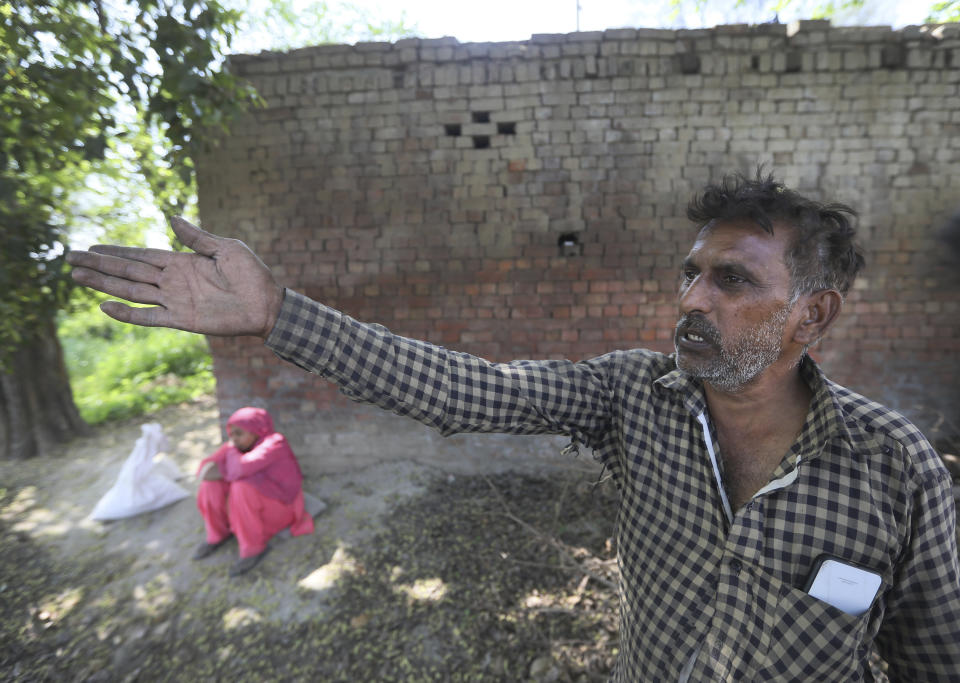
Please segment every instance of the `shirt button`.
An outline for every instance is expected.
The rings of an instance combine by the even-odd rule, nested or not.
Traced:
[[[730,563],[730,567],[735,574],[739,574],[742,568],[742,564],[739,559],[733,558]]]

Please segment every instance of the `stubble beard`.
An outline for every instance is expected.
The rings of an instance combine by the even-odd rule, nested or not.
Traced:
[[[711,341],[718,352],[712,358],[698,362],[684,355],[676,344],[676,363],[678,368],[693,377],[710,384],[719,391],[733,393],[740,391],[781,356],[783,332],[793,306],[786,304],[756,325],[734,338],[725,341],[716,326],[700,316],[693,317],[684,315],[677,324],[678,329],[683,326],[694,324],[701,336]]]

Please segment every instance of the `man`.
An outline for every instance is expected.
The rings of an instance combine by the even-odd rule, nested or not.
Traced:
[[[518,361],[503,365],[393,335],[380,326],[366,325],[279,286],[262,263],[240,243],[207,234],[179,220],[173,226],[195,256],[113,246],[70,255],[77,282],[154,308],[134,309],[113,301],[102,306],[108,315],[127,322],[176,327],[209,334],[256,334],[279,355],[338,384],[346,395],[415,418],[447,434],[468,431],[566,434],[591,448],[614,475],[621,495],[617,532],[621,585],[621,651],[613,678],[624,681],[870,680],[867,658],[874,643],[888,662],[893,680],[956,680],[960,667],[960,581],[950,480],[936,453],[917,430],[901,416],[827,380],[804,351],[829,330],[863,261],[855,246],[847,207],[815,203],[758,174],[754,180],[734,175],[704,189],[687,212],[702,228],[682,268],[674,355],[639,350],[615,352],[585,361]]]

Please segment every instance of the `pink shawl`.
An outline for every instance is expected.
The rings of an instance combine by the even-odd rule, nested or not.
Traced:
[[[284,436],[274,430],[272,418],[266,410],[252,407],[238,409],[229,419],[227,425],[234,425],[254,434],[259,438],[248,452],[241,452],[229,442],[222,445],[215,453],[201,461],[200,468],[211,461],[216,463],[224,480],[229,482],[241,480],[253,485],[261,494],[288,504],[292,502],[301,490],[302,474],[295,456]]]

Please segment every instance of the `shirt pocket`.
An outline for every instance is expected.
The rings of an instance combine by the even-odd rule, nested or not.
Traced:
[[[848,614],[800,590],[784,584],[780,586],[775,605],[766,616],[765,630],[768,640],[766,659],[756,679],[766,681],[811,681],[816,680],[863,681],[862,663],[867,655],[863,641],[870,619],[871,610],[859,616]]]

